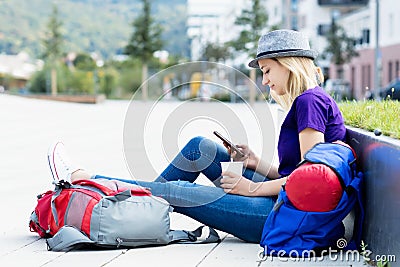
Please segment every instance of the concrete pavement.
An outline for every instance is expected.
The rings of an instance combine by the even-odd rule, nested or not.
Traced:
[[[49,144],[56,140],[63,140],[75,161],[89,171],[117,177],[128,178],[132,175],[148,180],[153,179],[155,174],[165,167],[171,154],[190,138],[197,135],[205,135],[216,140],[211,133],[216,129],[232,131],[230,127],[246,128],[247,135],[236,135],[234,140],[249,142],[250,146],[257,147],[260,143],[260,133],[264,123],[269,127],[269,133],[263,137],[266,144],[257,152],[262,153],[268,150],[271,157],[275,155],[271,149],[276,141],[276,108],[265,104],[256,104],[253,111],[243,104],[233,104],[189,102],[184,104],[176,102],[143,103],[139,102],[130,105],[129,101],[107,101],[94,105],[47,101],[0,94],[0,171],[0,199],[2,204],[0,226],[0,266],[119,266],[123,264],[154,266],[353,266],[362,266],[364,262],[331,260],[304,262],[283,261],[279,260],[260,262],[257,255],[261,248],[256,244],[249,244],[227,234],[221,233],[224,240],[219,244],[192,245],[176,244],[162,247],[99,251],[48,252],[44,241],[34,233],[30,233],[28,226],[29,215],[35,206],[37,194],[52,188],[50,173],[47,166],[46,155]],[[135,126],[135,119],[145,121],[146,130],[142,140],[135,139],[124,146],[124,133],[129,132],[124,125],[126,119]],[[179,214],[171,214],[172,228],[193,229],[200,223]],[[227,112],[240,119],[238,125],[225,125],[218,114],[225,118]],[[163,140],[173,140],[175,147],[161,147]],[[126,164],[125,159],[139,164]],[[208,183],[201,176],[199,183]],[[166,136],[179,132],[177,137]],[[193,115],[197,120],[186,120]],[[266,122],[261,122],[258,118],[264,118]],[[124,151],[130,151],[125,157]],[[202,110],[207,112],[202,115]]]

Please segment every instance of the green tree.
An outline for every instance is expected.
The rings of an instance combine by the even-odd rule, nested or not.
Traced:
[[[250,57],[254,58],[256,56],[257,44],[263,30],[266,28],[268,20],[268,16],[265,8],[261,5],[260,0],[252,0],[250,9],[246,9],[242,10],[241,14],[235,19],[235,24],[241,26],[242,28],[237,39],[228,42],[228,46],[232,47],[235,51],[240,52],[244,52]],[[255,97],[255,88],[253,85],[249,90],[250,90],[249,98],[251,105],[254,101]],[[251,68],[250,73],[250,79],[255,82],[256,78],[256,70]]]
[[[125,49],[126,54],[127,54],[133,58],[139,58],[142,62],[142,96],[143,100],[147,100],[148,94],[147,90],[148,90],[146,81],[148,77],[148,65],[149,61],[153,58],[153,53],[163,47],[163,42],[161,38],[162,30],[161,25],[155,22],[151,15],[151,7],[150,0],[142,0],[143,6],[142,13],[132,22],[133,30],[131,37],[128,44]]]
[[[216,44],[208,43],[205,48],[202,56],[204,60],[210,61],[214,61],[218,62],[218,61],[226,59],[230,54],[227,47],[224,45],[220,45]]]
[[[235,19],[235,24],[243,27],[239,34],[238,38],[227,43],[236,51],[243,52],[247,53],[250,57],[254,57],[256,55],[257,43],[260,37],[262,32],[266,27],[268,20],[268,16],[264,7],[261,5],[260,0],[252,0],[252,4],[250,9],[246,9],[242,10],[241,14]]]
[[[51,91],[52,95],[57,95],[57,64],[63,52],[63,48],[64,38],[61,31],[62,23],[59,17],[58,7],[53,3],[52,11],[47,24],[47,30],[45,34],[45,38],[42,40],[44,46],[45,52],[44,50],[43,58],[50,67],[51,71]]]
[[[98,73],[100,85],[100,92],[106,95],[107,98],[112,97],[117,97],[116,95],[112,95],[113,93],[113,89],[117,86],[117,82],[119,75],[118,71],[115,68],[111,67],[107,67],[102,69]]]
[[[355,50],[354,43],[355,42],[354,38],[350,38],[346,33],[343,27],[342,27],[335,22],[335,20],[332,20],[331,26],[329,31],[326,37],[328,45],[323,52],[331,56],[331,60],[334,64],[339,66],[339,72],[342,65],[351,61],[351,59],[358,56],[358,52]]]
[[[29,87],[29,91],[33,93],[45,93],[47,89],[47,83],[46,85],[47,79],[46,74],[48,73],[46,69],[43,69],[43,70],[35,72],[35,73],[31,79],[30,79],[28,87]]]
[[[79,53],[73,61],[74,66],[79,69],[81,70],[92,71],[96,69],[96,63],[94,59],[89,55],[85,53]]]

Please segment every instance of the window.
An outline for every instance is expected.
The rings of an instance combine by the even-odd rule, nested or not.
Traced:
[[[318,0],[318,4],[323,6],[324,5],[364,5],[368,4],[368,0]]]
[[[366,72],[366,67],[364,66],[362,66],[361,73],[361,81],[362,91],[365,92],[365,88],[367,87],[366,79],[366,75],[365,70]]]
[[[337,76],[339,79],[343,79],[344,77],[344,70],[342,68],[338,68],[340,69],[337,69]]]
[[[292,26],[291,24],[291,26],[293,30],[298,30],[298,21],[297,16],[292,16],[291,21]]]
[[[362,43],[367,44],[371,43],[370,42],[370,30],[368,29],[363,29],[362,32]]]
[[[293,12],[297,12],[298,10],[298,0],[291,0],[291,11]]]
[[[370,88],[371,88],[371,79],[372,75],[371,70],[371,65],[367,65],[367,83]]]
[[[388,66],[388,82],[391,82],[393,78],[392,73],[393,72],[392,67],[393,69],[392,63],[393,62],[389,61]]]
[[[367,88],[371,89],[371,65],[365,65],[361,67],[363,68],[362,69],[361,82],[363,92],[365,92],[366,88],[369,87]]]
[[[331,25],[329,24],[319,24],[318,27],[318,31],[317,29],[318,35],[323,36],[327,36],[328,32],[329,33]]]
[[[354,97],[354,93],[355,79],[356,74],[355,71],[356,71],[354,66],[352,66],[351,69],[351,97]]]

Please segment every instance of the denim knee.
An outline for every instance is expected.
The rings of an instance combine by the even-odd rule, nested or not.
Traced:
[[[208,156],[209,159],[214,159],[217,152],[217,144],[211,140],[201,136],[198,136],[193,138],[187,143],[185,147],[182,151],[185,157],[190,160],[194,161],[199,159],[202,155],[204,156]]]
[[[200,159],[200,144],[205,138],[206,137],[198,136],[189,140],[189,141],[181,151],[182,156],[187,159],[193,161],[198,159],[199,157]]]
[[[202,140],[206,139],[205,137],[201,136],[197,136],[192,138],[191,138],[187,144],[186,146],[195,147],[197,146],[198,147]]]

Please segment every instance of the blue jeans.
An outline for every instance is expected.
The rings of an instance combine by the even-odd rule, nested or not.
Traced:
[[[229,161],[230,157],[225,147],[221,146],[210,140],[202,137],[194,137],[188,143],[154,182],[137,181],[124,179],[113,178],[97,175],[93,178],[99,178],[114,179],[143,186],[151,189],[153,195],[162,197],[168,201],[176,212],[186,215],[202,223],[212,227],[231,234],[245,241],[255,243],[259,243],[265,221],[275,202],[276,197],[249,197],[225,193],[220,187],[198,185],[193,183],[201,172],[218,186],[218,181],[221,176],[221,169],[220,162],[225,161]],[[266,177],[250,169],[244,169],[243,176],[256,182],[267,181]]]

